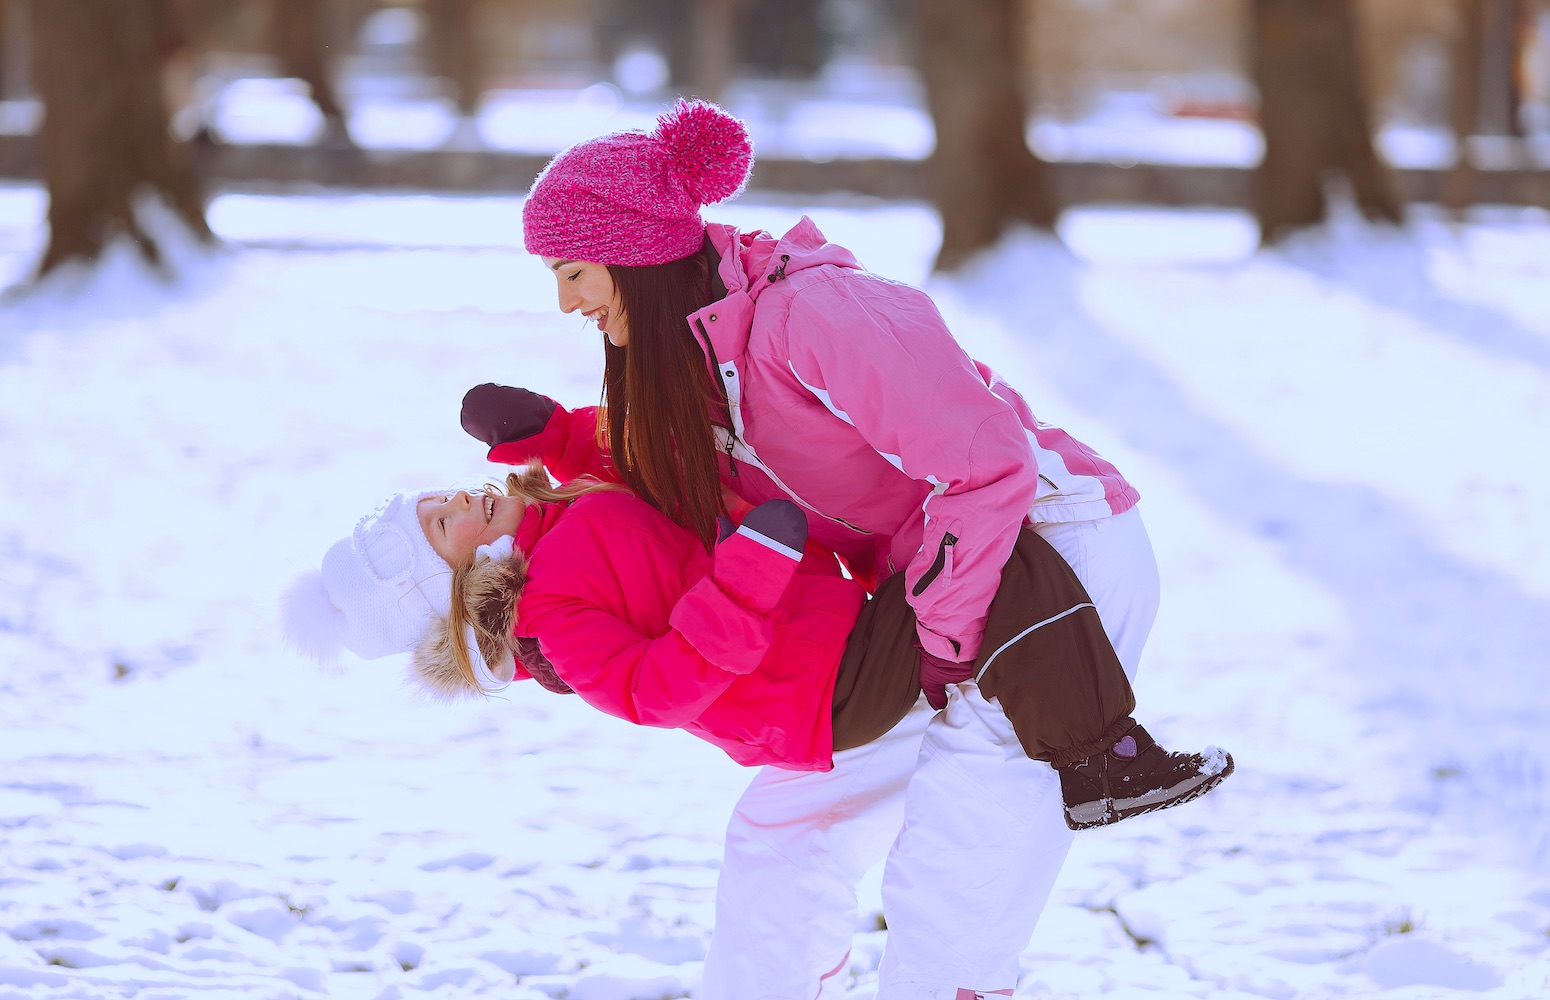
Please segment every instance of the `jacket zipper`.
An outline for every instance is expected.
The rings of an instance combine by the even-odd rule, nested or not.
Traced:
[[[731,406],[729,394],[707,330],[697,315],[693,320],[707,357],[710,361],[716,376],[717,384],[730,418]],[[859,534],[868,535],[873,534],[843,519],[827,515],[800,498],[791,490],[769,469],[756,460],[755,464],[774,480],[788,495],[800,505],[825,519],[842,525],[846,528]],[[731,478],[738,478],[737,464],[733,453],[738,440],[734,427],[728,427],[725,442],[722,448],[728,458]],[[783,255],[783,265],[777,272],[783,277],[784,260],[789,260],[789,255]]]
[[[703,341],[704,349],[714,371],[719,389],[731,420],[731,405],[725,382],[708,333],[702,321],[696,316],[694,322]],[[730,428],[724,450],[728,459],[731,478],[738,478],[737,465],[733,453],[736,437],[735,430]]]
[[[837,524],[859,535],[870,536],[873,532],[853,524],[844,519],[827,514],[809,503],[782,481],[778,475],[764,463],[752,449],[748,447],[748,454],[752,457],[742,460],[765,473],[787,497],[815,516],[829,522]],[[727,442],[723,447],[730,453],[736,442],[731,431],[718,425],[717,430],[726,432]]]
[[[911,595],[918,598],[940,574],[945,567],[949,547],[954,546],[958,540],[956,536],[951,533],[944,533],[937,557],[932,565],[912,589]]]

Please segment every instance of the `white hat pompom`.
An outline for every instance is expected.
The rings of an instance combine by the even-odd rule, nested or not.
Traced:
[[[330,599],[320,571],[314,570],[302,574],[283,591],[280,605],[282,632],[289,646],[320,664],[336,663],[343,647],[343,632],[347,624],[346,615]]]

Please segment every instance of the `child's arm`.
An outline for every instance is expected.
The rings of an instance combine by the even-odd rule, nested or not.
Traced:
[[[549,472],[563,484],[586,474],[606,482],[619,482],[619,477],[598,437],[598,408],[594,406],[569,411],[548,397],[526,389],[485,383],[468,390],[463,400],[460,418],[464,430],[489,446],[488,460],[519,466],[539,457]]]
[[[664,728],[680,728],[697,718],[729,688],[739,674],[709,660],[677,628],[656,639],[637,630],[630,623],[579,598],[536,602],[537,614],[531,614],[524,602],[524,630],[539,633],[540,648],[560,676],[582,699],[605,712],[636,724]]]
[[[677,596],[669,612],[665,635],[648,636],[624,618],[628,602],[654,603],[663,596],[659,588],[679,572],[677,559],[639,533],[618,531],[620,524],[606,519],[573,521],[555,529],[535,554],[529,585],[521,599],[518,615],[523,633],[535,636],[559,675],[590,704],[639,724],[675,728],[695,719],[741,675],[754,671],[767,655],[775,631],[771,614],[796,571],[806,533],[806,520],[790,501],[774,501],[751,511],[741,527],[718,543],[713,571]],[[607,598],[622,604],[618,610],[602,606],[604,599],[584,596],[590,574],[604,565],[627,584],[624,594]],[[578,581],[562,591],[542,590],[532,581],[542,578]],[[539,563],[550,558],[564,563],[551,575]]]

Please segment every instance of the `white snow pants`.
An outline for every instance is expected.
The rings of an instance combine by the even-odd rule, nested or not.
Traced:
[[[1074,836],[1063,820],[1058,777],[1049,765],[1027,758],[998,703],[981,698],[976,684],[968,682],[948,688],[948,706],[934,713],[923,699],[888,733],[865,746],[837,753],[830,773],[760,769],[739,801],[728,826],[716,902],[716,922],[698,1000],[827,1000],[844,996],[849,952],[858,921],[856,885],[886,851],[882,892],[888,937],[875,1000],[969,1000],[977,993],[1010,993],[1017,983],[1020,954],[1027,944]],[[1040,525],[1037,530],[1065,557],[1087,588],[1126,672],[1133,677],[1158,605],[1159,585],[1153,550],[1137,511],[1098,520]]]

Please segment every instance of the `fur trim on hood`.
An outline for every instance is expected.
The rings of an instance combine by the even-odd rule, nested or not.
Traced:
[[[519,550],[510,555],[502,558],[481,560],[468,572],[462,596],[463,604],[472,626],[465,630],[465,641],[472,639],[477,644],[468,646],[471,657],[481,657],[496,680],[509,683],[516,671],[512,635],[517,600],[526,581],[526,560]],[[484,696],[489,693],[485,688],[473,683],[459,670],[449,619],[437,616],[414,647],[410,669],[410,678],[437,701],[449,702],[472,696]]]

